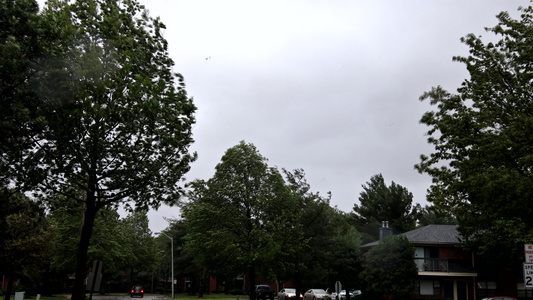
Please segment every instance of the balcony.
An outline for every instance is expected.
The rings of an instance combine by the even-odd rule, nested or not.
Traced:
[[[471,263],[465,260],[457,259],[435,258],[414,258],[415,262],[417,266],[419,272],[428,272],[451,273],[470,273],[474,274],[476,273],[475,269],[471,265]]]

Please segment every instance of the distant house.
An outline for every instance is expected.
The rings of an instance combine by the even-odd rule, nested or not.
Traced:
[[[468,300],[477,299],[476,295],[475,280],[477,274],[474,268],[474,256],[461,248],[456,225],[430,225],[400,234],[405,236],[410,243],[415,247],[415,254],[414,261],[418,269],[418,276],[416,284],[417,288],[412,298],[424,297],[423,298],[432,297],[459,300]],[[384,226],[380,235],[383,238],[392,233],[389,228]],[[363,248],[371,247],[377,245],[379,241],[363,245]]]
[[[414,262],[418,269],[417,288],[411,298],[431,298],[461,300],[476,300],[484,297],[500,295],[503,293],[509,296],[524,298],[531,296],[531,291],[523,288],[524,284],[520,280],[520,270],[512,270],[511,275],[499,276],[502,270],[491,270],[484,267],[484,259],[463,249],[459,236],[456,225],[428,225],[402,234],[415,248]],[[381,239],[393,233],[384,222],[380,238]],[[363,249],[377,245],[379,240],[362,246]]]
[[[474,268],[474,255],[462,249],[461,244],[458,238],[459,234],[456,225],[429,225],[404,233],[408,240],[415,248],[415,263],[418,268],[419,281],[417,283],[418,290],[417,294],[423,296],[431,295],[444,297],[446,299],[462,300],[477,299],[476,294],[476,281],[477,273]]]

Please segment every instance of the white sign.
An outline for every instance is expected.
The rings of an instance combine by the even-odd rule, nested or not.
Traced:
[[[524,244],[525,262],[528,263],[533,263],[533,244]]]
[[[533,288],[533,263],[523,263],[524,273],[524,283],[526,288]]]
[[[335,289],[337,294],[341,294],[340,293],[342,289],[342,286],[340,282],[341,281],[336,281],[335,285]]]

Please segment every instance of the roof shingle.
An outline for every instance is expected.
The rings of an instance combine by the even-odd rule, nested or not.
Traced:
[[[401,234],[407,237],[408,241],[414,244],[461,244],[461,241],[459,239],[459,233],[457,230],[457,225],[429,225]]]
[[[457,245],[461,244],[459,237],[459,233],[457,229],[458,225],[428,225],[404,233],[398,234],[405,236],[411,244],[446,244]],[[360,246],[364,248],[371,247],[377,245],[380,241],[376,241]]]

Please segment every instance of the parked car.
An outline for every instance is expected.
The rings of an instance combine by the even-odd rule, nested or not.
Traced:
[[[343,290],[337,295],[336,293],[332,293],[331,295],[331,299],[334,300],[345,300],[346,298],[346,292],[347,291]],[[351,299],[362,294],[360,290],[351,290],[349,294],[350,298]]]
[[[284,288],[278,292],[278,300],[300,300],[302,299],[302,295],[300,293],[299,297],[296,297],[296,290],[293,288]]]
[[[310,289],[304,293],[304,300],[316,300],[320,299],[327,300],[331,300],[331,296],[325,290],[321,289]]]
[[[275,292],[271,289],[269,285],[256,285],[255,288],[255,299],[261,299],[266,300],[268,297],[268,299],[273,300]]]
[[[517,300],[517,299],[512,297],[506,296],[494,296],[496,297],[491,297],[483,298],[480,300]]]
[[[144,291],[142,286],[138,285],[132,287],[130,293],[130,297],[139,296],[142,298],[143,298]]]

